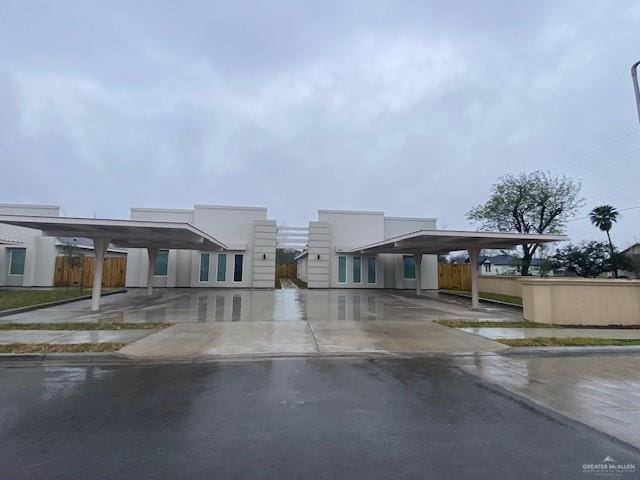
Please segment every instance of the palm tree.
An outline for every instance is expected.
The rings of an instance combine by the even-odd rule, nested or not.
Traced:
[[[616,224],[619,213],[616,208],[610,205],[602,205],[594,208],[590,213],[590,220],[593,225],[606,233],[608,240],[610,250],[612,269],[615,278],[618,278],[617,269],[615,263],[615,250],[609,232],[615,222]]]

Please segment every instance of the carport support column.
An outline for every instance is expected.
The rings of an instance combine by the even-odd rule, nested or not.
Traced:
[[[419,296],[421,293],[421,272],[422,254],[414,254],[415,266],[416,293]]]
[[[471,289],[471,307],[474,311],[479,308],[478,274],[478,265],[480,250],[479,248],[470,248],[468,250],[470,261]]]
[[[148,267],[147,284],[147,295],[148,297],[152,296],[153,292],[153,284],[155,264],[155,260],[158,252],[158,248],[148,247],[147,249],[149,261]]]
[[[104,263],[104,257],[110,240],[103,238],[93,238],[95,259],[92,293],[91,311],[95,311],[99,310],[101,294],[103,269]]]

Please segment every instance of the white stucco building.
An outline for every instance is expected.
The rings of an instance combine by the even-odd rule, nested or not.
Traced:
[[[175,209],[131,208],[131,221],[179,222],[189,224],[222,242],[230,248],[222,251],[202,251],[178,249],[165,249],[157,251],[153,271],[154,287],[237,287],[274,288],[275,275],[276,222],[267,218],[267,208],[199,205],[195,205],[193,209]],[[126,287],[147,287],[149,256],[146,249],[130,248],[127,262]]]
[[[328,210],[318,210],[318,220],[309,222],[309,238],[308,249],[296,258],[298,277],[307,283],[308,288],[371,288],[416,289],[416,260],[413,254],[394,254],[384,253],[363,255],[359,253],[349,252],[356,247],[422,230],[436,230],[436,218],[389,217],[382,212]],[[421,288],[426,290],[437,289],[437,255],[421,255],[422,261],[420,266]]]

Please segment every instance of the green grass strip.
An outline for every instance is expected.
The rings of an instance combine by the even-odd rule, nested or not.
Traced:
[[[114,323],[103,323],[67,322],[65,323],[0,323],[0,331],[5,330],[95,330],[116,330],[149,329],[162,329],[173,325],[169,323]]]
[[[640,345],[640,339],[617,339],[595,338],[569,337],[571,338],[545,337],[534,337],[536,338],[516,339],[501,339],[496,341],[514,347],[533,347],[556,346],[627,346]]]
[[[0,353],[22,354],[29,353],[63,353],[108,352],[114,352],[119,350],[125,346],[125,343],[107,342],[102,343],[91,343],[69,344],[54,344],[38,343],[34,344],[18,343],[0,345]]]
[[[507,321],[484,321],[462,320],[438,320],[437,323],[446,326],[454,328],[562,328],[554,325],[525,321],[515,321],[511,322]]]

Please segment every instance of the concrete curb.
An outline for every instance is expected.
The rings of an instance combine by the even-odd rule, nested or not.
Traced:
[[[640,353],[640,345],[631,345],[627,346],[588,346],[583,347],[577,346],[561,346],[539,347],[512,347],[499,353],[502,355],[507,356],[571,356],[613,354],[619,355],[628,354],[636,355]]]
[[[17,354],[0,354],[0,365],[13,364],[41,364],[51,362],[59,362],[73,364],[81,363],[86,364],[88,363],[93,364],[129,364],[136,363],[135,359],[126,356],[118,353],[39,353]]]
[[[0,366],[29,366],[52,365],[84,365],[88,364],[99,365],[128,365],[133,366],[163,364],[200,364],[205,363],[267,361],[286,359],[308,360],[319,359],[382,359],[393,360],[431,358],[449,358],[469,356],[498,356],[496,352],[440,353],[407,352],[409,353],[393,352],[344,352],[292,354],[282,353],[264,354],[231,354],[211,356],[163,357],[134,357],[119,352],[109,353],[88,353],[53,353],[41,354],[37,353],[23,354],[0,354]]]
[[[33,305],[0,311],[0,317],[9,316],[15,314],[23,313],[40,309],[72,303],[78,301],[92,299],[92,295],[84,295],[77,297],[51,302]],[[121,289],[119,290],[102,293],[101,297],[104,297],[116,294],[126,293],[128,289]]]

